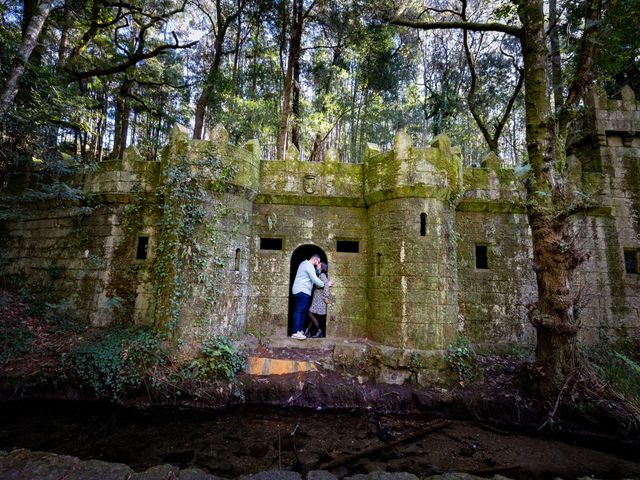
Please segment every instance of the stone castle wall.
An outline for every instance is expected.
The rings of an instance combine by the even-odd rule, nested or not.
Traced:
[[[167,297],[179,298],[179,335],[187,341],[214,335],[235,335],[245,332],[287,335],[292,259],[310,244],[321,251],[328,261],[330,277],[335,281],[327,326],[327,336],[366,337],[392,346],[420,349],[443,349],[460,330],[478,344],[533,342],[535,333],[527,319],[527,305],[536,300],[536,281],[532,266],[532,248],[521,182],[514,170],[500,168],[499,159],[489,156],[480,168],[462,168],[459,151],[442,135],[426,148],[412,147],[410,138],[400,131],[391,150],[383,153],[374,145],[368,146],[363,164],[341,164],[331,148],[322,162],[302,162],[292,147],[283,161],[260,161],[255,140],[242,147],[230,145],[225,130],[217,127],[208,141],[193,141],[179,128],[174,130],[160,162],[144,162],[131,147],[121,161],[102,162],[97,169],[73,180],[89,197],[88,203],[29,207],[25,215],[2,223],[0,277],[10,284],[31,281],[47,288],[55,298],[63,298],[94,325],[108,325],[120,317],[155,325],[165,322]],[[585,127],[576,138],[568,160],[574,186],[592,198],[592,208],[572,219],[576,235],[592,256],[577,272],[577,288],[581,293],[578,315],[582,323],[581,338],[588,342],[640,334],[640,174],[640,112],[633,93],[625,90],[619,102],[594,93],[588,100]],[[231,182],[222,194],[212,192],[200,201],[206,221],[193,233],[203,251],[186,253],[185,274],[192,288],[184,296],[159,276],[158,267],[165,210],[158,194],[172,168],[183,158],[194,182],[215,182],[215,175],[197,165],[206,151],[212,151],[234,169]],[[136,259],[140,238],[148,238],[147,259]],[[191,266],[199,254],[206,258],[200,277]],[[222,204],[226,214],[216,219]],[[208,293],[215,287],[215,299]]]

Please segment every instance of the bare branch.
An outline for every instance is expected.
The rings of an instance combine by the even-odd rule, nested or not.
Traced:
[[[481,23],[462,21],[452,22],[454,21],[438,22],[421,22],[400,18],[389,20],[392,24],[425,30],[450,29],[459,29],[477,32],[487,31],[500,32],[508,34],[518,38],[523,34],[521,28],[498,23]]]

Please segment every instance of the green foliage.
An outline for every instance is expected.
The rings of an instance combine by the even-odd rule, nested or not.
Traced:
[[[27,306],[26,314],[44,319],[55,331],[80,333],[88,327],[79,320],[77,311],[68,299],[54,300],[51,290],[30,286],[23,286],[18,293],[19,297]],[[50,276],[58,271],[55,265],[49,273]]]
[[[20,321],[10,319],[6,319],[0,322],[0,367],[10,359],[28,353],[31,349],[32,338],[33,336],[31,330]]]
[[[226,337],[212,337],[203,342],[199,356],[188,365],[187,371],[191,377],[201,379],[215,379],[224,380],[232,382],[237,374],[244,366],[246,360],[244,356],[236,350]]]
[[[69,354],[67,360],[68,365],[71,370],[79,379],[83,385],[92,389],[97,395],[117,398],[129,391],[140,387],[153,369],[165,363],[166,359],[165,355],[161,349],[161,338],[157,333],[145,328],[137,328],[129,327],[105,331],[94,334],[78,345]]]
[[[630,345],[621,345],[617,347],[613,347],[603,344],[587,352],[587,353],[596,371],[602,380],[606,382],[613,391],[617,393],[628,402],[635,406],[636,411],[640,412],[640,360],[637,349]]]
[[[461,385],[473,379],[477,376],[477,368],[475,355],[472,350],[468,341],[463,335],[457,335],[453,343],[447,346],[445,358],[447,364],[450,370],[455,373]]]

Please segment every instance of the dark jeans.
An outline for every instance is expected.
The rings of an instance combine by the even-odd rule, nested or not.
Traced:
[[[301,292],[294,295],[293,325],[292,334],[302,330],[302,326],[307,312],[310,306],[311,300],[311,296]]]

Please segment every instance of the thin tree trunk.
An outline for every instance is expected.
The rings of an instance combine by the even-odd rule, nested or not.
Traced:
[[[281,114],[277,145],[277,159],[284,159],[284,155],[286,150],[288,126],[291,107],[291,100],[294,77],[294,66],[299,54],[300,39],[296,37],[301,36],[302,30],[302,0],[293,0],[293,6],[292,19],[290,31],[289,50],[283,95]]]
[[[554,106],[554,111],[558,111],[559,107],[563,104],[562,81],[560,58],[560,45],[557,21],[558,23],[557,8],[557,0],[549,0],[549,31],[550,43],[551,79],[551,84],[553,92]]]
[[[67,51],[68,47],[68,34],[70,26],[71,18],[71,11],[68,4],[68,0],[64,1],[63,14],[63,21],[60,36],[59,46],[58,51],[58,66],[62,67],[65,61]]]
[[[16,95],[19,82],[24,73],[26,64],[37,43],[37,39],[48,16],[52,6],[53,0],[41,0],[36,11],[32,16],[24,32],[21,45],[19,47],[0,96],[0,115],[5,114],[11,105],[12,105]]]
[[[357,144],[356,159],[363,159],[365,138],[366,131],[365,130],[368,107],[369,91],[368,86],[364,85],[363,103],[363,107],[362,116],[365,120],[360,123],[360,110],[358,114],[359,132],[359,139]]]
[[[232,71],[232,102],[234,102],[237,95],[238,88],[237,87],[239,56],[240,58],[241,42],[242,18],[239,14],[237,18],[236,30],[235,47],[233,64]],[[240,0],[237,0],[237,9],[240,10]]]
[[[125,148],[126,150],[129,121],[129,117],[131,109],[128,97],[132,84],[131,79],[125,79],[122,84],[116,96],[115,121],[113,149],[109,157],[112,159],[122,159]]]
[[[222,15],[222,9],[220,1],[216,0],[216,5],[217,23],[215,32],[214,47],[214,54],[211,67],[209,71],[201,94],[196,103],[193,139],[202,139],[205,120],[206,110],[214,96],[219,74],[220,66],[223,53],[224,40],[229,27],[233,21],[241,16],[246,4],[246,0],[237,0],[237,7],[236,11],[225,18]]]
[[[293,96],[291,114],[292,112],[291,141],[300,152],[299,128],[300,106],[300,56],[299,54],[301,46],[301,34],[296,37],[297,44],[295,49],[298,53],[296,56],[294,61],[292,93]]]
[[[215,90],[220,68],[224,38],[226,33],[226,28],[219,27],[214,43],[214,55],[210,69],[203,89],[196,103],[193,139],[202,139],[206,110],[215,93]]]

